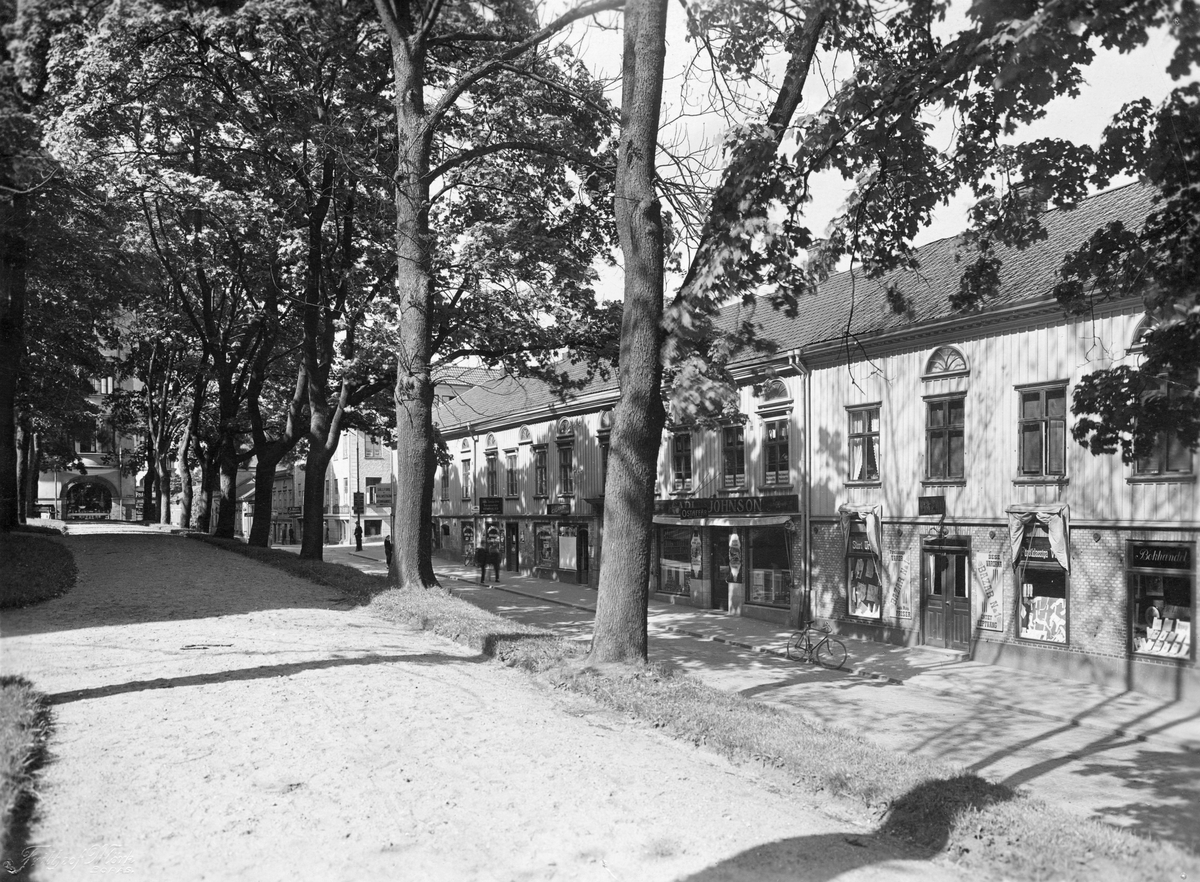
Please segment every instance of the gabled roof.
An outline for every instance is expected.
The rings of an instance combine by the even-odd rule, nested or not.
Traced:
[[[1154,191],[1136,183],[1091,197],[1072,210],[1049,210],[1040,217],[1048,237],[1022,250],[1000,246],[994,250],[1001,263],[999,292],[977,311],[954,312],[948,299],[958,288],[962,272],[974,258],[957,236],[935,241],[916,250],[920,268],[897,270],[873,280],[856,271],[839,272],[823,282],[815,293],[801,298],[797,317],[791,318],[761,300],[752,305],[732,304],[723,309],[717,325],[729,329],[749,319],[762,339],[774,340],[783,350],[801,350],[843,340],[848,333],[863,341],[965,315],[982,315],[1010,306],[1048,302],[1065,253],[1079,246],[1093,231],[1110,220],[1122,219],[1130,226],[1139,226],[1149,210]],[[435,419],[450,435],[471,425],[490,428],[595,408],[601,402],[610,407],[617,395],[616,371],[606,380],[598,377],[564,403],[559,400],[544,381],[491,374],[436,411]],[[903,314],[893,311],[884,294],[893,284],[910,308]],[[582,377],[583,365],[563,365],[569,376]],[[762,356],[748,353],[741,361],[753,362]]]

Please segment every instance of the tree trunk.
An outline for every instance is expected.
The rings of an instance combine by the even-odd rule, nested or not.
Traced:
[[[30,472],[32,464],[34,441],[34,434],[30,429],[26,420],[18,420],[17,427],[18,475],[18,522],[25,523],[35,515],[33,511],[37,498],[31,498],[30,489]],[[36,495],[36,479],[33,484]]]
[[[218,462],[218,504],[216,524],[214,535],[220,538],[232,539],[235,535],[237,504],[237,485],[238,465],[237,450],[233,438],[224,438],[221,444]]]
[[[155,510],[155,502],[153,496],[154,478],[152,470],[148,465],[147,470],[142,480],[142,507],[143,511],[142,522],[146,524],[152,523],[152,514]]]
[[[168,465],[169,461],[168,456],[162,455],[159,461],[161,465],[158,482],[159,502],[159,524],[172,524],[171,481],[171,471]]]
[[[180,527],[184,529],[190,529],[192,517],[193,491],[189,449],[191,441],[190,427],[186,427],[180,441],[178,454],[175,465],[176,473],[179,478],[181,486],[180,517]]]
[[[605,562],[599,582],[594,635],[588,663],[643,662],[647,655],[647,612],[652,527],[658,453],[665,416],[662,403],[661,328],[663,301],[663,232],[660,203],[655,192],[655,160],[665,49],[666,0],[630,0],[625,9],[622,96],[622,130],[616,178],[615,208],[625,267],[624,301],[619,360],[620,399],[615,409],[605,496]]]
[[[300,557],[304,559],[323,560],[324,530],[324,496],[326,471],[336,449],[336,437],[333,448],[329,450],[318,448],[310,442],[308,446],[305,469],[305,480]]]
[[[283,456],[269,458],[261,452],[256,461],[254,484],[254,497],[252,522],[247,544],[258,547],[268,547],[270,543],[271,526],[273,507],[273,493],[266,492],[268,487],[273,491],[276,467]]]
[[[195,501],[195,509],[193,517],[197,531],[207,534],[211,532],[212,499],[216,473],[215,457],[210,456],[197,440],[197,458],[200,469],[200,492]]]
[[[27,248],[24,236],[29,220],[27,197],[19,192],[0,200],[0,530],[8,530],[18,524],[18,461],[16,443],[16,396],[25,343],[26,274]]]

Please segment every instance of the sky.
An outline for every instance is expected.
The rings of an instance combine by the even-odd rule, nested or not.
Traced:
[[[1060,98],[1048,105],[1046,118],[1020,131],[1013,140],[1058,136],[1097,145],[1107,121],[1124,103],[1145,96],[1157,104],[1175,85],[1164,70],[1174,44],[1165,33],[1154,35],[1147,46],[1127,55],[1101,49],[1086,72],[1082,94],[1077,98]],[[685,14],[679,2],[671,1],[668,12],[668,46],[662,109],[664,121],[676,118],[689,104],[688,82],[683,73],[695,55],[695,44],[687,41]],[[580,38],[579,51],[595,76],[613,79],[610,98],[619,105],[620,36],[615,27],[603,30],[592,27]],[[823,235],[830,220],[838,214],[850,186],[833,173],[814,178],[813,201],[805,211],[809,226],[818,236]],[[965,228],[969,201],[966,194],[938,210],[931,225],[915,239],[918,245],[958,234]],[[721,143],[725,122],[711,115],[687,118],[664,128],[664,138],[682,134],[691,145]],[[820,78],[811,76],[799,114],[811,112],[822,105],[827,93]],[[602,274],[601,297],[621,297],[621,270],[606,269]],[[951,128],[947,121],[936,130],[949,144]],[[955,29],[953,8],[946,29]],[[668,296],[674,293],[668,280]]]

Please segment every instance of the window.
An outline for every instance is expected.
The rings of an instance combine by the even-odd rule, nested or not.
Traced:
[[[449,500],[450,496],[450,465],[443,465],[441,472],[441,500]]]
[[[494,497],[498,495],[499,486],[498,479],[498,455],[493,452],[486,455],[486,480],[487,496]]]
[[[535,496],[547,497],[547,450],[544,446],[534,449],[534,466],[535,488]]]
[[[692,438],[689,432],[674,434],[673,439],[672,489],[677,492],[690,491],[692,487]]]
[[[846,559],[848,614],[855,617],[878,620],[882,618],[882,585],[876,555],[870,544],[864,522],[850,522],[850,533]]]
[[[364,485],[367,504],[374,506],[377,505],[377,489],[382,480],[380,477],[364,477]]]
[[[790,606],[792,589],[792,572],[787,531],[783,525],[754,528],[749,529],[749,581],[746,591],[746,603],[786,608]]]
[[[382,457],[382,450],[381,445],[378,439],[373,437],[364,437],[364,458],[373,459],[377,459]]]
[[[508,496],[513,497],[518,495],[518,486],[517,455],[516,451],[506,451],[505,457],[506,492]]]
[[[658,592],[685,596],[690,595],[690,578],[702,578],[699,532],[695,529],[683,527],[662,527],[659,531],[659,541]]]
[[[534,524],[535,536],[535,556],[536,566],[551,568],[555,567],[555,549],[554,534],[550,524],[542,522]]]
[[[742,488],[745,484],[745,454],[744,427],[740,426],[727,426],[722,429],[722,487],[728,489]]]
[[[788,441],[788,420],[776,420],[765,423],[764,456],[765,469],[764,483],[768,485],[790,484],[790,465]]]
[[[462,459],[462,470],[461,474],[462,478],[462,499],[466,500],[471,498],[471,459]]]
[[[926,444],[926,477],[930,479],[960,479],[964,477],[964,442],[965,398],[956,397],[947,399],[927,401]]]
[[[114,387],[114,380],[112,376],[95,379],[91,381],[95,393],[100,394],[112,394]]]
[[[1194,585],[1192,571],[1193,546],[1189,544],[1173,544],[1153,542],[1128,542],[1126,557],[1127,577],[1131,600],[1130,609],[1132,616],[1132,651],[1139,654],[1191,660],[1194,637],[1192,631],[1194,600]]]
[[[879,459],[880,406],[873,406],[849,410],[850,424],[849,438],[850,446],[850,471],[849,480],[853,482],[876,482],[880,480]]]
[[[609,462],[610,445],[607,440],[603,440],[600,444],[601,482],[601,495],[604,495],[604,488],[607,482],[607,477]]]
[[[561,495],[570,495],[575,492],[574,483],[574,465],[573,446],[569,445],[558,446],[559,486]]]
[[[1022,390],[1020,394],[1020,475],[1025,476],[1066,476],[1066,385],[1038,389]]]
[[[1181,443],[1174,431],[1163,431],[1155,436],[1152,449],[1146,453],[1137,457],[1134,464],[1134,474],[1138,477],[1165,477],[1175,475],[1184,475],[1192,473],[1192,458],[1191,451]],[[1179,397],[1178,385],[1174,384],[1168,385],[1164,378],[1162,385],[1150,394],[1167,397],[1169,399]]]
[[[1045,526],[1035,526],[1027,530],[1014,563],[1015,581],[1019,587],[1017,615],[1017,636],[1022,639],[1066,645],[1068,632],[1068,589],[1066,572],[1057,561],[1051,547]]]

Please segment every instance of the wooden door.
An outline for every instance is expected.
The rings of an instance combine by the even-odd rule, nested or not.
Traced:
[[[938,552],[923,552],[922,593],[924,641],[927,645],[942,647],[946,646],[945,620],[946,616],[947,571],[949,563],[948,555]]]
[[[923,552],[922,579],[922,592],[924,644],[962,651],[969,650],[971,632],[971,612],[969,588],[969,555],[966,550],[952,549],[927,549]]]
[[[506,570],[512,572],[518,572],[520,567],[519,560],[519,523],[510,522],[506,524],[505,548]]]

